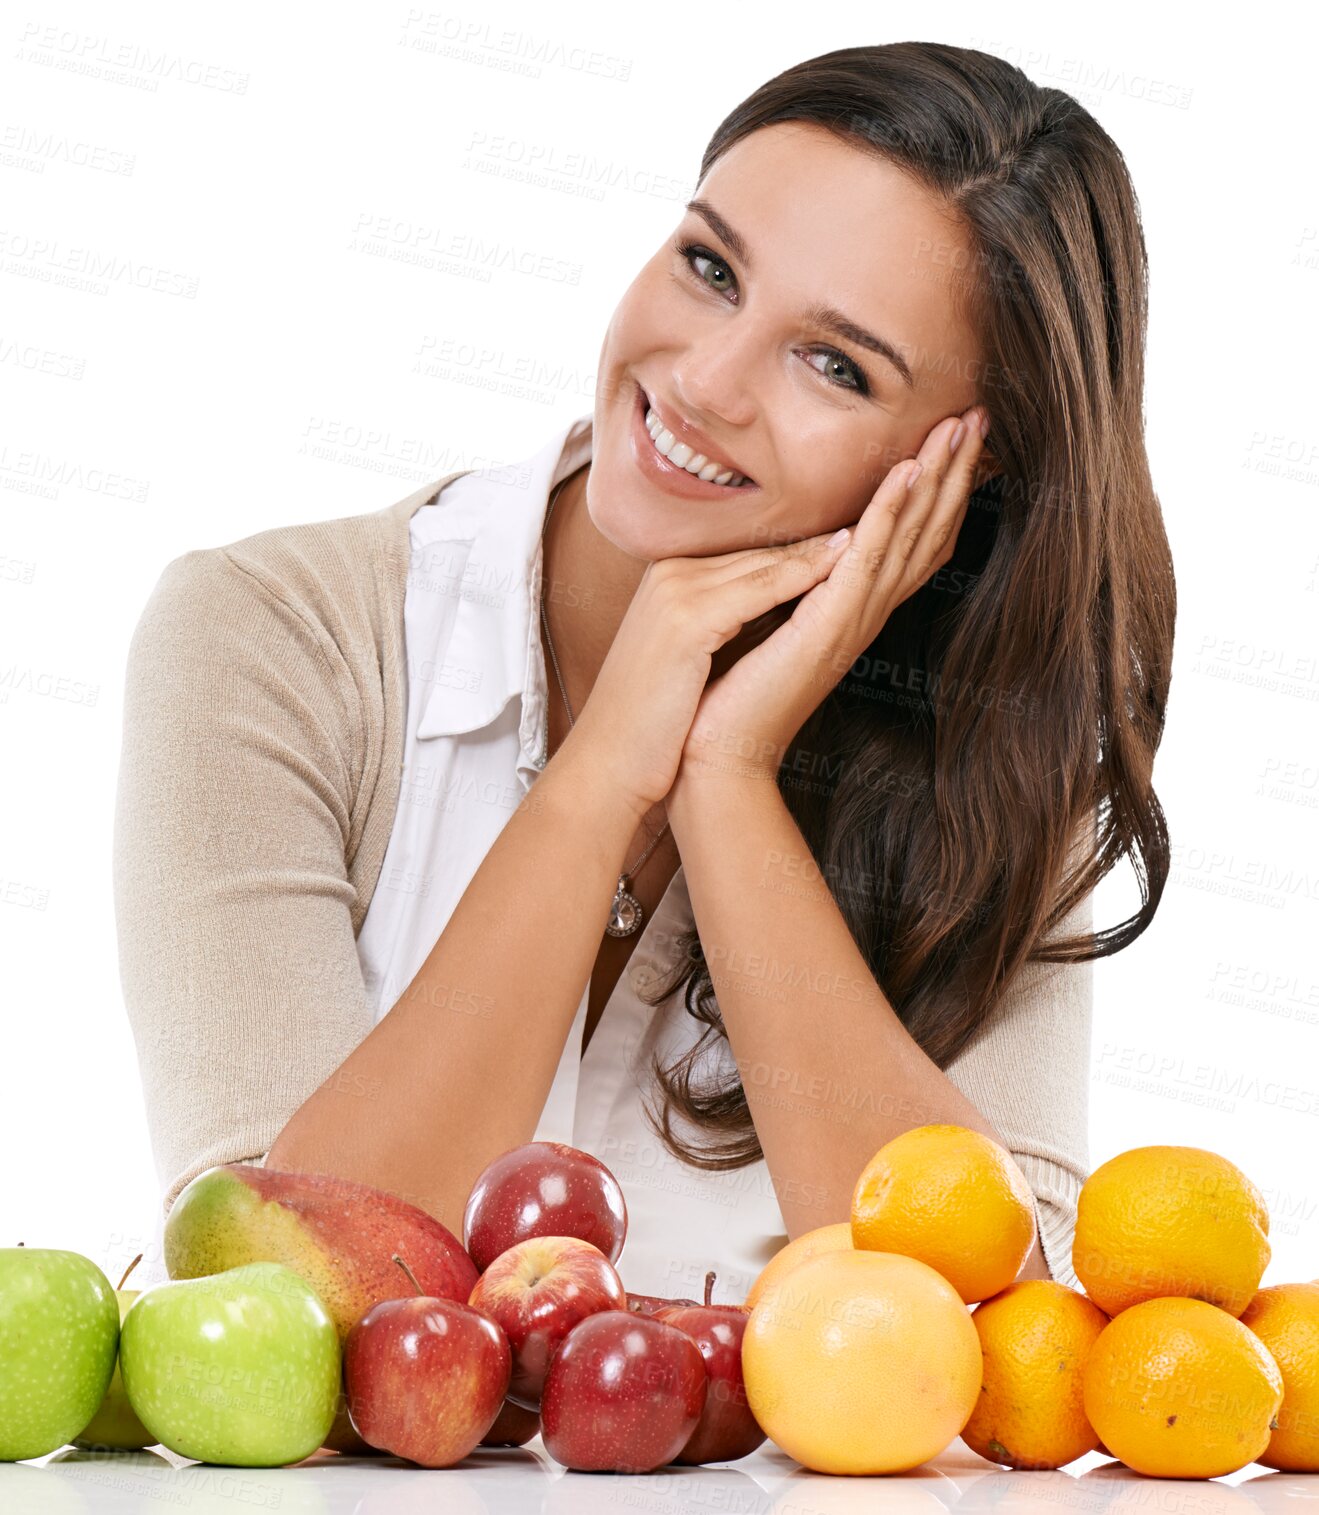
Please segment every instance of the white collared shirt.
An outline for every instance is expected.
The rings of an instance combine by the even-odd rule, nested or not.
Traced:
[[[590,415],[558,430],[535,456],[508,467],[469,472],[448,484],[433,503],[414,512],[404,620],[408,683],[404,762],[398,806],[382,869],[356,944],[377,1024],[401,997],[431,951],[463,893],[518,803],[542,770],[547,731],[547,697],[539,613],[543,527],[549,492],[591,457]],[[642,1094],[651,1086],[648,1063],[656,1048],[666,1066],[698,1040],[705,1027],[686,1012],[680,989],[654,1007],[639,998],[633,985],[670,967],[663,954],[693,919],[681,864],[657,907],[643,922],[640,937],[581,1056],[590,985],[585,987],[534,1137],[568,1143],[598,1156],[623,1185],[629,1229],[617,1267],[631,1292],[701,1299],[706,1271],[715,1268],[714,1301],[740,1302],[766,1262],[788,1238],[765,1160],[732,1172],[708,1172],[680,1162],[658,1139],[643,1115]],[[700,1143],[700,1132],[675,1115],[679,1134]],[[727,1041],[718,1039],[723,1068],[733,1067]]]

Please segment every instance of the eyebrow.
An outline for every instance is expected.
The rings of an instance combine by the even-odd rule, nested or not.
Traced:
[[[835,307],[827,303],[816,302],[803,312],[806,320],[883,357],[898,371],[907,387],[914,390],[915,384],[911,369],[895,345],[863,328]],[[738,260],[750,271],[754,271],[754,262],[747,243],[714,206],[704,199],[698,198],[688,201],[685,208],[702,217],[715,233],[730,249]]]

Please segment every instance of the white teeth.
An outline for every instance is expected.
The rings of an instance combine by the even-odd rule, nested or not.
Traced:
[[[676,465],[708,482],[712,481],[722,485],[743,486],[746,477],[732,470],[721,470],[719,464],[708,461],[703,454],[695,453],[688,444],[678,443],[672,432],[666,428],[652,409],[647,407],[645,418],[646,427],[658,452]]]

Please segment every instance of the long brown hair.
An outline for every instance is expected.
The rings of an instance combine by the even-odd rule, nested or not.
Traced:
[[[1119,148],[1076,99],[984,51],[911,41],[836,50],[792,67],[760,87],[721,122],[702,157],[701,178],[735,141],[775,121],[810,121],[905,169],[966,226],[975,256],[954,290],[979,332],[986,361],[978,396],[992,418],[987,444],[1002,471],[973,494],[951,561],[903,603],[798,734],[779,769],[778,786],[871,971],[911,1036],[941,1069],[967,1046],[1027,961],[1084,963],[1128,947],[1153,920],[1170,868],[1165,817],[1151,782],[1166,714],[1176,603],[1173,563],[1144,448],[1142,405],[1148,267],[1136,196]],[[663,1108],[647,1114],[657,1135],[680,1160],[711,1170],[741,1169],[763,1156],[740,1077],[701,1072],[710,1043],[726,1035],[696,929],[678,938],[676,968],[644,992],[653,1004],[682,986],[687,1012],[707,1027],[691,1050],[668,1068],[651,1058]],[[1144,902],[1133,916],[1108,930],[1062,939],[1056,926],[1124,855],[1132,856]],[[717,1141],[695,1147],[673,1129],[675,1111]]]

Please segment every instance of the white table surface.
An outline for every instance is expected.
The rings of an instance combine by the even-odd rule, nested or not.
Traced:
[[[612,1515],[678,1515],[708,1511],[715,1515],[874,1515],[940,1515],[956,1506],[960,1515],[1249,1515],[1319,1515],[1319,1475],[1287,1474],[1254,1464],[1217,1480],[1177,1481],[1145,1478],[1095,1452],[1056,1472],[1013,1472],[980,1459],[959,1438],[937,1458],[910,1473],[875,1478],[826,1476],[806,1471],[769,1443],[735,1463],[689,1468],[673,1466],[642,1475],[569,1472],[549,1458],[539,1436],[520,1449],[481,1448],[454,1469],[427,1470],[394,1458],[349,1458],[323,1452],[291,1468],[249,1469],[190,1462],[160,1448],[140,1453],[89,1453],[66,1449],[32,1461],[0,1465],[0,1511],[5,1515],[82,1515],[133,1515],[181,1510],[193,1515],[236,1515],[265,1510],[288,1515]]]

